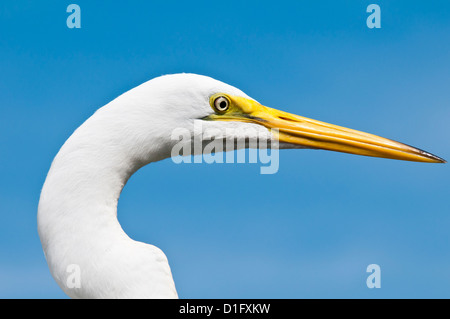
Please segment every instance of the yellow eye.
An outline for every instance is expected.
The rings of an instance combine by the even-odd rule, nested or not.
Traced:
[[[214,101],[214,108],[219,112],[224,112],[229,108],[230,104],[229,99],[224,96],[218,96]]]

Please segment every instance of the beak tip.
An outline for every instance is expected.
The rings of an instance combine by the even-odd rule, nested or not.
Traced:
[[[430,162],[435,163],[444,164],[448,162],[446,160],[435,155],[432,155],[432,157],[428,157],[432,159],[432,161]]]
[[[428,157],[432,159],[434,163],[441,163],[443,164],[448,162],[446,160],[435,155],[427,153]]]
[[[428,152],[421,149],[416,148],[412,147],[412,151],[424,159],[423,161],[425,162],[436,163],[445,163],[448,162],[444,159],[438,156]],[[412,146],[408,145],[406,145],[410,147]]]

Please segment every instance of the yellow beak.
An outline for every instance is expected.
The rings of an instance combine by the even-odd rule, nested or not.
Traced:
[[[269,129],[274,129],[278,130],[277,136],[280,142],[308,148],[321,149],[367,156],[386,158],[401,160],[436,163],[446,163],[444,159],[424,151],[405,144],[371,134],[323,122],[296,115],[266,107],[252,100],[240,97],[227,95],[231,102],[231,106],[228,112],[214,116],[214,120],[242,121],[259,124],[264,126]]]

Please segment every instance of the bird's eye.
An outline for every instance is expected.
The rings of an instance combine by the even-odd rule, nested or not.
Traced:
[[[214,106],[217,111],[222,112],[226,111],[229,107],[230,102],[229,101],[226,97],[222,96],[218,96],[214,101]]]

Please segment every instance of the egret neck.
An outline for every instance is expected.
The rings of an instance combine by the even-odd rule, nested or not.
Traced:
[[[122,134],[126,131],[127,121],[133,123],[133,117],[128,114],[119,114],[120,110],[112,105],[99,110],[71,135],[53,161],[41,194],[39,205],[38,224],[39,233],[49,267],[54,278],[67,295],[74,298],[176,298],[177,296],[170,268],[164,253],[157,247],[132,240],[123,230],[117,219],[117,204],[122,189],[132,174],[145,164],[170,155],[170,148],[165,148],[155,133],[155,140],[141,139],[137,134]],[[68,270],[70,265],[76,265],[80,271],[80,287],[69,287],[67,282],[73,274]],[[154,151],[155,156],[150,155],[148,144]]]

